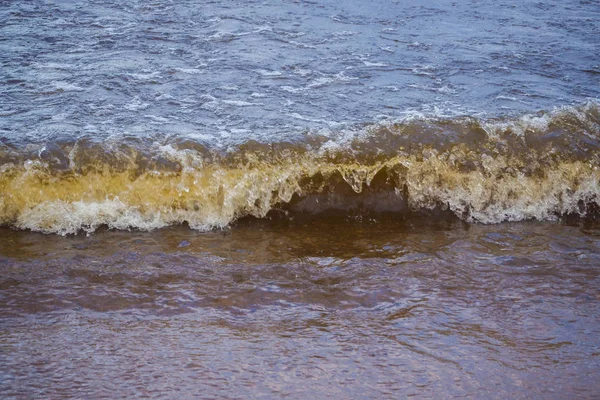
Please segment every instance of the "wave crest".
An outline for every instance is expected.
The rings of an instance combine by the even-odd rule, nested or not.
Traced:
[[[83,231],[91,232],[103,225],[116,229],[137,229],[150,230],[174,224],[187,223],[193,228],[203,230],[226,226],[244,216],[264,217],[275,210],[283,214],[372,213],[399,213],[445,208],[468,222],[493,223],[531,219],[548,220],[565,214],[590,215],[600,208],[600,112],[597,103],[591,102],[582,106],[505,121],[469,118],[406,120],[400,123],[371,125],[326,135],[309,133],[301,141],[273,143],[246,142],[232,150],[218,152],[188,139],[177,138],[164,143],[127,137],[101,142],[86,138],[70,141],[20,145],[4,144],[0,149],[0,223],[47,233],[71,234]]]

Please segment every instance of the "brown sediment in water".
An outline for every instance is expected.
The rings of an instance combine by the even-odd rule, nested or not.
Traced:
[[[178,140],[162,143],[127,138],[110,142],[95,142],[87,138],[71,142],[4,147],[0,172],[0,223],[44,232],[75,233],[81,230],[92,231],[103,225],[118,229],[136,228],[146,230],[184,223],[201,230],[227,226],[237,219],[249,216],[262,218],[276,210],[289,213],[400,213],[423,210],[444,209],[469,222],[492,223],[533,219],[545,220],[568,214],[591,215],[600,203],[600,150],[598,106],[593,103],[580,107],[508,121],[482,121],[472,118],[410,121],[398,124],[368,126],[328,135],[307,134],[304,140],[293,143],[262,143],[250,141],[226,152],[213,150],[189,140]]]
[[[0,228],[0,315],[3,330],[1,359],[7,367],[11,384],[0,388],[7,396],[43,391],[48,398],[83,391],[91,397],[109,397],[116,392],[130,396],[168,394],[173,377],[177,377],[178,389],[193,396],[199,389],[216,396],[239,397],[240,391],[265,393],[276,398],[284,391],[318,396],[343,388],[344,397],[384,396],[394,390],[428,395],[489,396],[488,386],[499,399],[519,394],[528,397],[552,397],[557,393],[596,394],[598,370],[600,226],[596,223],[571,225],[536,221],[488,225],[408,217],[401,221],[381,220],[356,222],[315,219],[311,221],[248,219],[237,221],[235,229],[199,233],[179,225],[151,232],[100,231],[95,234],[64,237]],[[160,382],[158,388],[139,383],[146,381]]]

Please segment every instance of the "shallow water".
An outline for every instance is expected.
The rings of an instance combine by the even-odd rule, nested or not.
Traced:
[[[420,218],[395,221],[269,223],[248,220],[228,231],[197,233],[181,226],[154,232],[101,232],[90,236],[62,237],[2,230],[0,301],[3,397],[199,396],[204,397],[397,397],[560,398],[593,398],[599,391],[600,366],[600,232],[597,225],[526,222],[484,226],[449,220],[427,223]]]
[[[0,118],[0,224],[49,233],[71,234],[103,227],[148,230],[185,223],[200,231],[226,226],[243,216],[265,217],[272,210],[328,211],[375,212],[446,208],[466,221],[490,223],[531,219],[548,220],[566,214],[592,215],[600,205],[600,43],[600,9],[595,2],[522,2],[517,5],[494,2],[380,2],[252,3],[235,1],[129,3],[92,1],[81,3],[4,2],[0,7],[2,17]]]
[[[363,1],[269,2],[228,0],[197,3],[192,1],[121,2],[111,0],[75,2],[3,2],[0,6],[3,23],[0,27],[3,95],[1,128],[4,135],[53,140],[63,136],[88,134],[98,138],[118,134],[144,136],[174,134],[225,146],[252,138],[276,140],[306,128],[321,129],[351,123],[375,122],[412,113],[452,115],[512,115],[547,110],[600,96],[600,51],[597,37],[600,30],[600,9],[596,1],[507,2],[389,1]]]
[[[454,1],[288,1],[276,3],[232,0],[202,1],[76,1],[0,1],[0,398],[308,398],[595,398],[600,391],[600,7],[597,1]]]

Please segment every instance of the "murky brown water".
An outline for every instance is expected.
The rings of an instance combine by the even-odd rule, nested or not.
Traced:
[[[0,229],[0,396],[6,398],[132,398],[137,397],[202,398],[399,398],[415,395],[421,398],[469,397],[482,398],[594,398],[600,391],[600,227],[595,223],[568,224],[531,222],[501,224],[489,226],[408,218],[402,221],[322,222],[283,222],[245,221],[225,231],[200,233],[181,226],[152,232],[98,232],[90,236],[62,237]]]
[[[341,1],[168,0],[138,1],[0,1],[0,398],[32,399],[95,398],[330,398],[600,398],[600,9],[598,0],[518,1],[349,0]]]

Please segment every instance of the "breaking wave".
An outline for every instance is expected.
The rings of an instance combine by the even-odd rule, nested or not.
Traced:
[[[396,122],[365,125],[335,132],[309,132],[290,142],[264,143],[250,140],[227,150],[220,150],[188,138],[153,139],[123,136],[102,141],[91,137],[59,138],[43,143],[19,143],[0,137],[0,224],[47,233],[72,234],[82,231],[91,232],[104,225],[110,228],[150,230],[184,222],[194,229],[205,230],[227,226],[237,219],[248,216],[261,218],[274,214],[291,217],[302,214],[322,216],[331,214],[354,215],[445,210],[468,222],[491,223],[532,219],[549,220],[571,214],[587,217],[597,215],[600,204],[600,105],[592,100],[583,105],[509,119],[479,119],[472,117],[437,118],[413,117]]]

